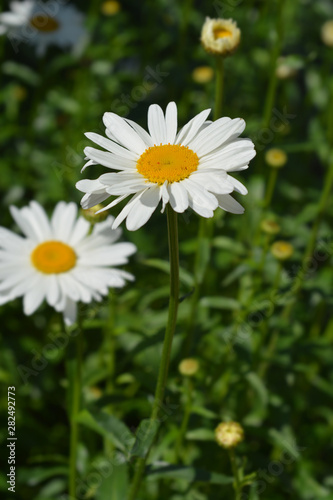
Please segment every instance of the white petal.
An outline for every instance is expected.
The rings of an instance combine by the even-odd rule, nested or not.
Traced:
[[[0,247],[13,251],[13,250],[16,251],[22,249],[22,245],[23,245],[25,241],[22,237],[3,227],[0,227]]]
[[[108,112],[103,115],[103,121],[105,125],[111,132],[116,138],[118,142],[126,147],[127,149],[140,155],[143,153],[146,148],[146,145],[142,139],[134,130],[124,119],[113,113]]]
[[[76,321],[77,313],[77,306],[76,302],[68,298],[66,298],[65,305],[63,311],[63,315],[65,324],[68,326],[72,325]],[[81,331],[80,335],[84,334]]]
[[[173,182],[169,187],[170,199],[170,203],[173,210],[179,213],[183,213],[188,207],[189,203],[187,191],[185,187],[183,186],[181,182]]]
[[[234,185],[231,180],[233,179],[225,173],[227,172],[223,171],[208,172],[204,171],[197,171],[191,174],[191,180],[204,188],[212,193],[223,194],[231,193],[234,189]]]
[[[136,252],[137,249],[135,245],[131,243],[123,242],[125,243],[120,243],[107,247],[98,248],[92,251],[86,253],[81,257],[79,261],[79,265],[93,265],[98,267],[112,265],[112,266],[126,264],[129,256]]]
[[[116,229],[123,221],[127,216],[131,209],[133,205],[135,205],[137,201],[147,190],[147,189],[135,194],[129,201],[117,216],[112,225],[112,229]],[[117,200],[121,201],[121,199],[123,199],[128,195],[122,195],[124,196],[118,198],[109,205],[116,204]]]
[[[55,305],[58,301],[60,297],[60,290],[58,282],[57,277],[55,274],[51,274],[46,277],[45,276],[46,286],[46,299],[49,305],[53,307],[55,306]]]
[[[33,314],[38,308],[44,300],[46,293],[45,284],[43,279],[40,279],[37,285],[25,293],[23,300],[24,314],[29,315]]]
[[[217,208],[218,204],[216,197],[201,186],[193,181],[189,177],[181,182],[187,190],[194,202],[195,203],[210,210],[214,210]]]
[[[131,160],[109,152],[101,151],[91,147],[87,147],[83,150],[87,157],[93,160],[99,164],[111,169],[122,170],[135,170],[136,166],[135,162]]]
[[[209,209],[198,204],[189,196],[189,206],[197,213],[201,216],[206,218],[210,218],[213,217],[214,214],[213,210]]]
[[[77,214],[77,205],[74,203],[67,203],[69,204],[59,202],[53,214],[51,222],[53,233],[55,238],[68,243],[72,232],[73,226],[76,220]]]
[[[92,193],[88,193],[83,196],[81,200],[81,205],[83,209],[88,209],[95,206],[100,203],[101,203],[110,197],[109,193],[103,192],[105,193],[98,194]],[[109,207],[104,207],[104,211],[105,210]],[[99,211],[95,213],[99,213],[102,209]]]
[[[200,128],[203,124],[211,111],[212,110],[208,109],[203,111],[196,116],[191,120],[181,129],[176,138],[175,144],[188,145],[191,140],[195,137]]]
[[[228,180],[233,184],[235,191],[239,192],[239,193],[244,195],[248,194],[248,191],[246,187],[239,181],[230,176],[228,176]]]
[[[34,229],[31,225],[31,224],[21,212],[22,211],[18,209],[14,206],[10,206],[10,212],[16,223],[19,227],[23,233],[25,235],[33,241],[38,242],[39,240]]]
[[[82,217],[79,217],[74,226],[71,234],[69,238],[68,242],[70,246],[75,247],[80,241],[86,237],[88,233],[90,228],[90,224],[87,220]]]
[[[154,146],[154,143],[151,137],[148,133],[148,132],[135,122],[129,119],[125,119],[127,123],[131,125],[132,127],[137,133],[145,143],[148,146],[146,147],[150,147]]]
[[[231,136],[238,135],[243,132],[245,125],[245,121],[239,118],[231,120],[227,117],[223,117],[214,122],[197,135],[189,145],[189,146],[200,158],[218,148],[222,144],[226,142]]]
[[[94,142],[108,151],[126,159],[134,161],[138,160],[137,159],[137,154],[136,154],[129,150],[124,148],[118,144],[95,133],[85,133],[86,137]]]
[[[148,114],[148,128],[155,145],[166,144],[167,142],[167,133],[165,120],[163,112],[161,108],[157,104],[149,105]]]
[[[171,102],[167,105],[165,117],[166,129],[166,142],[172,144],[174,144],[177,132],[177,107],[175,103],[176,102]]]
[[[228,212],[230,212],[234,214],[243,214],[244,212],[244,208],[234,199],[229,195],[228,194],[226,195],[216,195],[217,199],[218,199],[219,207]]]
[[[126,226],[128,230],[133,231],[138,229],[144,225],[148,221],[152,214],[155,210],[160,200],[161,195],[159,186],[148,189],[137,199],[135,203],[131,208],[127,216],[126,222]]]

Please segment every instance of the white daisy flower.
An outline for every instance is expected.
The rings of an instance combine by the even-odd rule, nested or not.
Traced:
[[[30,43],[36,46],[38,56],[44,55],[49,45],[55,45],[62,48],[79,46],[84,40],[86,33],[83,23],[84,19],[84,15],[76,9],[75,5],[66,5],[64,1],[50,0],[45,3],[33,0],[26,0],[22,1],[14,1],[10,2],[11,11],[0,14],[0,34],[6,33],[14,46],[22,42]]]
[[[112,227],[116,229],[126,217],[126,225],[129,230],[136,230],[147,222],[158,205],[162,200],[162,212],[168,202],[174,211],[182,213],[189,207],[203,217],[210,218],[217,207],[233,213],[240,214],[244,211],[243,207],[229,195],[234,190],[245,195],[248,190],[238,181],[227,173],[246,169],[250,160],[255,156],[254,146],[251,140],[239,138],[245,127],[244,120],[224,117],[212,122],[206,120],[211,110],[202,111],[177,133],[177,108],[175,102],[170,102],[167,107],[165,117],[159,105],[150,105],[148,112],[148,121],[149,135],[141,126],[130,120],[124,119],[111,112],[104,113],[107,139],[95,133],[87,133],[86,136],[107,151],[103,151],[90,147],[85,148],[85,154],[89,160],[84,168],[90,165],[99,164],[119,172],[102,174],[97,180],[82,180],[77,183],[77,188],[85,194],[81,202],[83,208],[89,208],[107,199],[110,195],[117,197],[105,208],[111,208],[130,195],[134,194],[115,220]]]
[[[121,229],[115,231],[110,228],[113,218],[109,216],[104,222],[96,224],[89,235],[90,223],[82,217],[77,218],[77,206],[73,203],[59,202],[56,206],[50,221],[43,208],[33,200],[29,206],[19,209],[14,206],[10,207],[13,218],[26,237],[22,237],[5,228],[0,227],[0,305],[23,295],[24,314],[32,315],[44,300],[57,311],[62,311],[66,324],[72,324],[76,319],[77,302],[89,303],[93,300],[101,301],[103,295],[107,295],[109,287],[123,287],[127,280],[134,280],[133,275],[113,267],[128,263],[128,257],[136,251],[136,247],[131,243],[115,243],[121,235]]]

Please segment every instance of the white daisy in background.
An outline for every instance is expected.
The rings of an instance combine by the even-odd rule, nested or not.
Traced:
[[[121,229],[115,231],[110,228],[113,218],[109,216],[104,222],[96,224],[89,235],[91,224],[82,217],[77,218],[77,206],[73,203],[58,202],[50,221],[42,207],[33,200],[29,206],[19,209],[14,206],[10,207],[13,218],[26,237],[22,237],[5,228],[0,227],[0,305],[23,295],[24,314],[32,315],[44,300],[57,311],[62,311],[67,325],[73,323],[76,318],[77,302],[89,303],[93,300],[100,301],[103,295],[107,295],[110,287],[123,287],[127,280],[134,280],[133,275],[113,267],[128,263],[128,257],[136,251],[136,247],[131,243],[115,243],[121,235]]]
[[[73,47],[79,47],[83,42],[86,35],[86,31],[84,27],[84,15],[76,9],[75,5],[66,5],[63,1],[51,0],[45,3],[33,0],[26,0],[22,1],[14,1],[10,2],[11,11],[0,14],[0,34],[7,34],[9,38],[14,46],[21,42],[30,43],[36,46],[37,54],[43,56],[50,45],[55,45],[62,48]]]
[[[111,112],[104,113],[107,139],[95,133],[87,133],[86,136],[107,151],[103,151],[90,147],[85,148],[85,154],[89,160],[84,168],[90,165],[99,164],[119,172],[102,174],[97,180],[82,180],[77,183],[77,188],[85,194],[81,202],[83,208],[89,208],[112,196],[117,196],[105,209],[113,207],[130,195],[134,194],[113,223],[113,228],[117,228],[125,218],[128,230],[136,230],[146,223],[162,200],[162,212],[168,202],[176,212],[182,213],[189,207],[203,217],[210,218],[217,207],[233,213],[240,214],[244,211],[243,207],[229,195],[233,190],[246,195],[247,189],[227,173],[246,169],[250,160],[255,156],[254,146],[251,140],[238,137],[246,127],[243,119],[220,118],[214,122],[206,121],[211,110],[202,111],[177,133],[177,108],[175,102],[170,102],[167,107],[165,117],[159,105],[150,105],[148,112],[148,121],[149,135],[141,126],[130,120],[124,119]]]

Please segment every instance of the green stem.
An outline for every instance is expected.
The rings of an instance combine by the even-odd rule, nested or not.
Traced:
[[[186,398],[185,405],[185,409],[176,445],[176,455],[177,459],[182,457],[180,455],[183,442],[187,430],[189,419],[191,414],[192,400],[192,391],[193,387],[190,379],[187,376],[184,381],[185,396]]]
[[[224,58],[221,56],[216,56],[216,78],[215,97],[214,120],[216,120],[222,116],[223,91],[224,89]]]
[[[172,342],[176,324],[179,299],[179,262],[178,239],[178,232],[177,215],[168,203],[167,208],[168,236],[170,264],[170,295],[168,320],[166,328],[160,365],[154,401],[150,421],[153,426],[158,419],[162,401],[163,401],[169,366]],[[131,489],[129,493],[128,500],[136,500],[143,478],[144,473],[147,460],[150,452],[150,447],[144,458],[139,458]]]
[[[271,62],[270,80],[269,81],[264,108],[263,119],[263,127],[265,128],[269,127],[270,122],[273,108],[274,106],[276,93],[277,83],[276,67],[278,58],[280,55],[282,45],[283,31],[283,10],[284,0],[278,0],[279,5],[276,20],[276,31],[277,39],[272,53]]]
[[[241,500],[241,493],[242,489],[240,481],[238,466],[237,465],[235,452],[233,448],[230,448],[228,451],[234,478],[234,482],[233,484],[235,492],[235,500]]]
[[[70,389],[71,404],[70,409],[70,446],[69,469],[69,494],[70,498],[76,498],[76,480],[77,472],[76,468],[78,439],[78,429],[77,416],[80,410],[81,392],[82,353],[82,342],[83,338],[81,324],[78,318],[78,333],[75,340],[76,348],[74,366],[74,376],[69,378],[72,386]]]
[[[264,203],[264,207],[267,208],[270,206],[274,191],[276,183],[278,173],[278,169],[276,168],[271,168],[270,171],[267,187]]]

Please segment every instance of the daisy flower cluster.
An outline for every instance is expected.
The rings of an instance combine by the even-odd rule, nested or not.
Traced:
[[[29,315],[35,312],[44,300],[57,311],[62,312],[66,324],[71,324],[76,320],[77,310],[77,302],[89,303],[94,300],[99,301],[107,294],[110,287],[123,287],[126,281],[135,279],[132,275],[115,267],[128,262],[128,257],[137,251],[133,243],[116,243],[121,234],[121,230],[111,230],[110,226],[114,218],[110,216],[103,222],[96,224],[90,234],[91,224],[82,217],[77,218],[77,206],[73,203],[59,202],[56,206],[50,221],[43,208],[33,200],[29,206],[19,209],[14,206],[10,207],[12,216],[24,235],[24,238],[3,227],[0,227],[0,305],[23,295],[24,314]]]
[[[83,41],[86,35],[86,31],[84,25],[84,15],[76,9],[75,5],[67,5],[63,2],[55,0],[50,0],[45,3],[34,0],[29,0],[19,1],[15,0],[10,3],[10,12],[5,12],[0,15],[0,34],[7,34],[11,41],[24,42],[30,43],[36,47],[37,55],[43,56],[50,45],[55,45],[62,48],[79,46]]]
[[[149,133],[136,123],[110,112],[106,112],[103,119],[106,129],[106,138],[95,133],[87,133],[86,136],[106,151],[90,147],[84,148],[88,161],[84,167],[99,164],[111,170],[94,180],[83,179],[77,183],[77,188],[85,194],[81,200],[82,207],[86,209],[104,201],[111,196],[116,197],[103,210],[113,207],[132,194],[131,198],[111,225],[115,229],[126,219],[126,228],[132,231],[144,225],[161,202],[163,211],[168,202],[174,211],[181,213],[190,208],[200,215],[207,218],[212,217],[216,208],[237,214],[243,213],[244,209],[230,194],[234,191],[247,195],[247,188],[229,174],[246,169],[250,160],[255,156],[254,145],[251,140],[239,137],[246,125],[243,119],[223,117],[213,122],[207,120],[210,110],[204,110],[187,123],[181,130],[177,133],[177,106],[172,102],[167,105],[165,115],[160,107],[155,104],[150,106],[148,112],[148,125]]]

